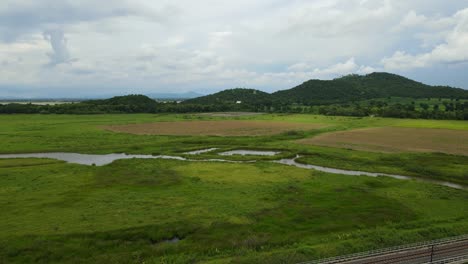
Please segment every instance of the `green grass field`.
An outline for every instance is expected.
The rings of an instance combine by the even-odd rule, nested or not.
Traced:
[[[468,233],[468,192],[432,184],[381,177],[349,176],[330,174],[271,163],[272,157],[254,157],[258,163],[226,163],[159,160],[120,160],[102,167],[78,165],[47,159],[0,159],[0,263],[283,263],[289,263]],[[56,152],[162,154],[178,155],[189,150],[218,147],[219,151],[241,148],[282,150],[281,158],[302,154],[301,162],[337,168],[393,173],[444,180],[468,185],[468,157],[436,153],[379,153],[299,144],[298,140],[323,133],[360,128],[389,126],[468,130],[468,122],[366,118],[331,117],[308,115],[266,115],[222,118],[196,115],[96,115],[92,116],[42,115],[0,115],[0,153]],[[299,122],[323,124],[322,128],[304,132],[294,131],[272,136],[242,137],[136,135],[105,131],[101,127],[107,125],[182,120],[223,120],[227,119]],[[207,153],[196,158],[220,158],[214,153]],[[222,157],[237,160],[253,159],[249,157]],[[176,244],[169,241],[175,238],[181,239]]]

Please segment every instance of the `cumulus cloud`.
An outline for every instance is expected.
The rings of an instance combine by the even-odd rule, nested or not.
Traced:
[[[305,62],[295,64],[288,67],[288,71],[298,73],[302,73],[303,75],[307,75],[314,78],[329,79],[335,77],[354,73],[365,74],[375,71],[375,69],[369,66],[358,65],[355,61],[355,58],[351,58],[344,62],[339,63],[323,68],[317,68],[308,63],[303,63]]]
[[[424,25],[427,21],[427,17],[426,16],[417,14],[413,9],[412,11],[411,11],[407,14],[401,22],[400,21],[399,27],[403,29],[403,28],[407,28]]]
[[[448,63],[448,64],[455,63],[468,62],[468,9],[464,9],[456,13],[452,18],[455,22],[455,27],[450,32],[446,33],[444,43],[439,44],[429,52],[412,55],[404,51],[398,51],[393,54],[393,56],[382,59],[382,63],[385,69],[389,70],[418,68],[427,67],[435,64]]]
[[[329,79],[352,73],[367,73],[384,70],[408,74],[414,69],[430,69],[436,65],[445,65],[466,61],[466,0],[446,2],[435,0],[298,0],[294,1],[248,0],[227,1],[157,0],[120,0],[104,1],[82,0],[0,0],[0,84],[23,83],[62,88],[63,93],[75,91],[74,86],[81,87],[80,91],[92,93],[102,92],[97,87],[110,90],[105,94],[116,92],[172,91],[207,90],[211,91],[240,86],[271,90],[287,88],[312,78]],[[468,79],[460,77],[458,83]]]
[[[440,17],[438,16],[430,18],[422,14],[418,14],[415,10],[410,10],[397,26],[392,29],[398,31],[413,29],[422,29],[436,31],[441,31],[453,26],[456,22],[456,17]]]

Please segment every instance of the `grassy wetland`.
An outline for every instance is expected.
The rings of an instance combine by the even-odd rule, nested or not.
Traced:
[[[132,159],[115,161],[103,166],[87,166],[50,159],[0,159],[0,262],[78,263],[290,263],[468,233],[468,193],[466,189],[455,189],[426,182],[394,179],[387,177],[346,176],[275,164],[270,161],[300,155],[299,162],[335,168],[406,175],[468,185],[468,155],[462,150],[467,148],[468,122],[462,121],[343,117],[279,114],[246,115],[174,114],[116,115],[0,115],[0,154],[63,152],[90,154],[105,154],[116,153],[188,156],[185,152],[216,147],[216,150],[189,157],[195,159],[220,159],[220,152],[239,149],[280,151],[277,156],[221,156],[232,161],[257,161],[250,163]],[[410,129],[415,137],[419,130],[426,140],[413,143],[434,143],[425,148],[391,144],[390,152],[387,143],[402,129]],[[381,137],[373,135],[371,147],[362,143],[362,136],[353,134],[340,144],[330,144],[328,138],[337,133],[353,133],[368,129],[380,131]],[[189,123],[192,129],[180,124]]]

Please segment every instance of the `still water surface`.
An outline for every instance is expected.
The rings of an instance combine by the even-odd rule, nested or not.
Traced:
[[[240,155],[244,156],[248,155],[263,156],[273,156],[279,154],[280,152],[271,151],[267,151],[249,150],[231,150],[233,151],[228,151],[219,153],[219,155],[226,156]]]
[[[68,153],[59,152],[55,153],[39,153],[17,154],[0,154],[0,159],[21,158],[47,158],[65,161],[65,162],[86,165],[92,165],[101,166],[109,164],[116,160],[125,159],[131,159],[135,158],[140,159],[164,159],[185,161],[198,162],[217,162],[240,163],[255,163],[255,160],[249,161],[233,161],[221,159],[205,159],[199,160],[186,158],[177,156],[159,155],[155,156],[151,155],[139,155],[119,153],[113,154],[90,154]],[[462,185],[449,182],[434,180],[408,176],[389,174],[339,169],[300,163],[295,160],[300,157],[298,156],[291,159],[284,159],[273,161],[272,162],[296,167],[306,169],[311,169],[329,173],[354,176],[364,176],[375,177],[384,176],[402,180],[414,180],[431,183],[458,189],[466,189],[467,187]],[[255,155],[259,156],[263,155],[272,156],[277,154],[280,152],[268,151],[235,150],[221,153],[218,154],[226,156],[239,154],[240,155]],[[200,153],[209,152],[202,149]],[[214,151],[214,149],[210,149],[209,151]],[[193,154],[199,154],[194,151]]]
[[[193,155],[197,155],[206,153],[214,151],[218,149],[219,148],[209,148],[207,149],[203,149],[197,150],[186,152],[183,154]]]

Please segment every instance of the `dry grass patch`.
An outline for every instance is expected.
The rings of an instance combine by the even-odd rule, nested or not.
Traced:
[[[407,151],[424,152],[438,152],[461,155],[468,155],[468,131],[443,129],[406,128],[396,127],[384,127],[380,128],[371,128],[337,132],[323,134],[312,138],[300,140],[299,142],[309,144],[334,147],[347,148],[361,150],[384,152],[403,152]]]
[[[178,121],[176,122],[164,122],[140,124],[119,125],[105,126],[105,129],[116,132],[120,132],[143,135],[200,135],[223,136],[250,136],[271,135],[278,134],[289,131],[302,131],[316,129],[325,126],[321,124],[295,123],[287,122],[255,121]]]

